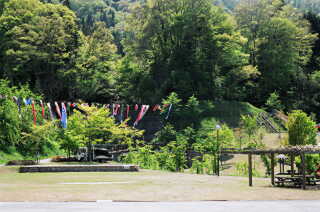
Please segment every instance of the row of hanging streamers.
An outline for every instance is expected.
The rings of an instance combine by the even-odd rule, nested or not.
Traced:
[[[56,101],[52,103],[48,102],[34,100],[31,98],[23,98],[14,96],[13,99],[18,107],[19,114],[21,114],[21,105],[31,106],[34,126],[37,124],[37,116],[39,112],[43,119],[60,120],[61,128],[67,128],[67,124],[68,114],[74,109],[79,111],[83,114],[87,114],[83,109],[79,108],[77,104],[69,102],[58,102]],[[115,117],[119,117],[121,122],[126,119],[130,118],[130,110],[135,111],[137,115],[133,125],[136,127],[146,114],[149,111],[155,112],[158,111],[164,111],[168,106],[169,108],[165,116],[165,119],[168,119],[170,114],[172,110],[172,104],[168,105],[169,104],[161,105],[157,104],[152,107],[149,105],[142,105],[134,104],[136,105],[120,104],[104,104],[104,105],[92,103],[93,104],[83,103],[82,102],[81,106],[85,107],[89,106],[103,107],[109,109],[112,116]],[[40,105],[40,112],[37,111],[36,105]],[[0,99],[6,98],[8,97],[0,94]]]
[[[132,107],[134,111],[138,113],[133,126],[137,126],[139,123],[141,121],[148,111],[156,112],[157,111],[161,111],[161,112],[165,110],[165,108],[169,107],[169,108],[165,117],[165,119],[168,119],[170,114],[172,110],[172,104],[165,104],[161,106],[162,105],[157,104],[152,107],[149,105],[140,105],[140,106],[137,104],[133,105],[123,104],[105,104],[101,107],[108,109],[113,117],[118,117],[118,118],[121,123],[126,119],[130,118],[130,111]],[[89,106],[94,105],[94,104],[83,103],[82,106]]]
[[[152,110],[152,112],[161,111],[162,111],[166,108],[169,107],[168,111],[165,117],[167,120],[169,117],[170,113],[172,109],[172,104],[170,105],[167,104],[162,106],[158,104],[157,104],[152,107],[149,105],[141,105],[140,108],[138,104],[136,104],[133,106],[133,110],[137,112],[138,112],[138,114],[134,123],[134,126],[137,126],[142,119],[146,114],[148,111]],[[131,107],[130,105],[118,104],[108,104],[103,106],[105,107],[103,108],[107,108],[110,110],[113,117],[120,116],[120,121],[121,123],[124,119],[128,119],[129,117]],[[125,110],[125,114],[123,114],[124,112]]]
[[[50,103],[51,102],[46,103],[41,100],[38,101],[31,98],[27,98],[27,99],[13,96],[13,99],[17,105],[18,107],[19,113],[21,113],[21,107],[22,105],[29,106],[31,105],[34,126],[35,125],[37,124],[37,118],[38,112],[35,105],[39,105],[41,109],[40,108],[41,111],[39,112],[43,119],[47,118],[51,120],[55,120],[56,119],[60,120],[61,127],[63,128],[67,128],[67,124],[68,110],[70,114],[70,112],[71,108],[76,109],[78,109],[77,105],[73,103],[67,102],[69,103],[62,102],[58,103],[57,101]],[[46,111],[48,112],[49,116],[50,117],[46,117]],[[3,97],[2,95],[0,98]]]

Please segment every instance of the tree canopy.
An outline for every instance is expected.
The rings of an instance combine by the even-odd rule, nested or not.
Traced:
[[[125,0],[121,1],[111,0],[97,0],[93,1],[75,0],[64,1],[52,0],[0,0],[0,77],[8,79],[11,85],[28,85],[33,92],[43,95],[46,100],[57,100],[74,101],[80,99],[89,102],[109,103],[116,99],[131,103],[143,103],[154,104],[159,103],[173,92],[177,93],[185,104],[192,95],[199,100],[213,101],[218,100],[245,101],[260,107],[271,107],[269,97],[276,92],[283,111],[301,109],[309,113],[318,111],[320,82],[319,77],[319,17],[316,12],[318,4],[304,1],[264,0],[248,0],[220,1],[204,0],[195,1],[189,0]]]

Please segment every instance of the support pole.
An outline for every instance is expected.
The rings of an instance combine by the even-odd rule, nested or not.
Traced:
[[[302,152],[300,156],[301,156],[302,173],[302,189],[306,189],[306,174],[305,159],[305,154],[303,153]]]
[[[220,176],[220,157],[221,147],[219,139],[219,132],[220,126],[218,125],[216,126],[217,132],[217,144],[218,146],[217,151],[218,149],[217,154],[217,165],[216,163],[217,171],[217,176]]]
[[[274,167],[275,166],[274,153],[271,153],[271,183],[274,187],[275,183],[275,180]]]
[[[290,156],[290,161],[291,165],[290,163],[291,167],[291,177],[295,176],[294,175],[294,160],[295,158],[293,153],[291,153]]]
[[[92,146],[91,137],[90,140],[87,146],[87,151],[88,149],[87,154],[89,155],[87,155],[89,163],[90,162],[92,162]]]
[[[217,176],[220,176],[220,155],[218,152],[217,157]]]
[[[249,186],[252,187],[252,155],[250,152],[248,155],[248,167],[249,181]]]

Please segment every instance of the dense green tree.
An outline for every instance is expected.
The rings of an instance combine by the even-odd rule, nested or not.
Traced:
[[[115,94],[115,86],[116,72],[115,68],[117,64],[117,48],[113,41],[113,37],[110,30],[105,27],[103,23],[100,22],[96,23],[94,32],[90,35],[83,38],[84,42],[80,49],[76,59],[75,60],[75,66],[65,73],[66,77],[72,80],[72,89],[74,97],[80,99],[87,101],[103,102],[107,102],[111,100]]]
[[[267,109],[270,111],[275,110],[277,110],[282,111],[284,108],[280,100],[279,101],[279,96],[277,92],[273,92],[273,94],[272,92],[266,102]]]
[[[31,98],[35,100],[39,99],[41,97],[32,93],[28,87],[24,86],[19,88],[17,87],[10,87],[8,81],[4,80],[0,80],[0,96],[1,94],[0,103],[0,151],[4,151],[9,149],[11,147],[18,149],[22,154],[26,155],[28,153],[24,150],[28,149],[28,144],[23,142],[22,138],[23,134],[31,132],[33,123],[33,119],[31,106],[25,106],[21,99],[26,98]],[[20,97],[20,109],[15,101],[19,99],[14,100],[13,97]],[[37,124],[44,123],[41,116],[37,118]],[[36,107],[37,111],[40,108]]]
[[[218,98],[222,96],[224,92],[224,76],[234,69],[240,69],[246,62],[246,56],[242,52],[242,37],[236,31],[233,23],[230,17],[219,8],[213,6],[211,1],[207,0],[194,1],[190,0],[179,0],[175,1],[163,0],[158,1],[149,1],[145,4],[139,5],[134,8],[130,17],[127,21],[128,36],[126,40],[126,52],[134,57],[144,71],[142,80],[145,80],[147,75],[147,82],[143,83],[147,90],[153,91],[154,95],[148,97],[148,101],[155,102],[173,91],[177,92],[184,100],[193,95],[201,99]]]
[[[314,71],[320,70],[320,39],[319,35],[320,31],[320,16],[310,12],[306,14],[305,13],[304,18],[309,21],[311,26],[311,30],[313,33],[317,33],[318,35],[316,42],[315,42],[312,51],[313,49],[313,53],[311,58],[307,66],[308,70],[307,71],[308,73],[312,73]]]
[[[2,76],[10,79],[12,83],[16,84],[23,83],[30,83],[31,88],[42,92],[50,98],[68,98],[68,93],[64,91],[68,86],[64,80],[60,77],[59,72],[63,72],[73,66],[75,56],[81,43],[80,35],[75,20],[75,16],[72,11],[62,5],[46,4],[42,3],[37,0],[13,0],[6,3],[2,14],[0,17],[0,60],[3,69]]]
[[[121,144],[128,145],[129,148],[134,147],[140,142],[139,139],[143,136],[143,131],[140,131],[129,126],[124,122],[118,125],[113,117],[109,116],[109,111],[104,108],[88,107],[82,107],[87,112],[86,116],[77,111],[69,119],[69,124],[72,126],[65,129],[65,134],[69,137],[72,142],[76,141],[79,145],[91,147],[91,144],[104,143]]]
[[[304,85],[299,82],[301,77],[305,77],[304,68],[308,62],[312,54],[312,47],[317,35],[310,33],[310,28],[308,22],[304,20],[302,14],[298,12],[289,5],[280,0],[243,0],[236,10],[236,17],[240,28],[244,36],[248,37],[247,50],[250,55],[250,61],[251,65],[256,66],[260,74],[257,83],[257,88],[254,95],[249,97],[251,102],[262,106],[266,101],[270,94],[277,90],[282,100],[285,104],[286,108],[299,108],[304,95]]]
[[[116,23],[116,12],[117,12],[113,6],[113,1],[111,0],[97,0],[91,1],[77,0],[73,0],[70,4],[71,9],[76,12],[77,16],[79,19],[79,23],[83,33],[87,35],[92,33],[93,32],[95,28],[95,23],[100,22],[104,23],[106,27],[114,27]]]
[[[301,42],[304,38],[299,37],[299,28],[294,23],[287,19],[277,18],[273,18],[263,30],[262,38],[258,52],[258,66],[261,73],[261,79],[260,86],[263,92],[269,93],[269,92],[279,88],[283,94],[290,86],[290,79],[292,80],[300,70],[301,66],[298,65],[304,65],[307,58],[302,58],[304,52],[306,57],[310,56],[311,48],[304,48]]]

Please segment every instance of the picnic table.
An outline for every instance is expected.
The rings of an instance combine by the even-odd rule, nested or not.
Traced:
[[[278,186],[283,186],[281,187],[288,186],[301,187],[303,183],[303,175],[293,175],[292,177],[291,174],[285,173],[280,173],[275,176],[276,179],[275,184]],[[306,183],[306,185],[310,185],[312,186],[317,185],[317,182],[320,182],[319,178],[318,180],[314,175],[305,175]],[[288,176],[289,174],[290,176]]]

